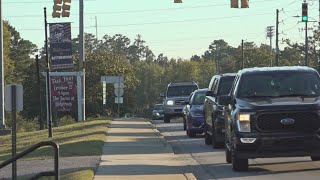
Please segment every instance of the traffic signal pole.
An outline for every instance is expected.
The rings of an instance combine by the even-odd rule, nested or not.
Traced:
[[[47,15],[46,8],[44,8],[44,15],[45,33],[45,47],[46,57],[45,55],[46,61],[46,67],[47,65],[46,75],[47,97],[47,114],[48,132],[48,136],[50,139],[53,135],[52,134],[52,123],[51,106],[51,97],[50,80],[50,65],[49,61],[48,46],[48,32],[47,28],[48,26],[47,19]]]
[[[308,66],[308,21],[306,21],[305,24],[305,66]]]

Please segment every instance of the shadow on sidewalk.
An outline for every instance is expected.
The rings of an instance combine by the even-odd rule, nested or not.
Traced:
[[[138,164],[133,164],[131,165],[105,165],[98,167],[103,169],[104,174],[97,173],[96,175],[109,175],[114,176],[137,175],[163,175],[174,174],[191,173],[195,175],[199,179],[203,179],[197,170],[203,166],[201,165],[194,165],[172,166],[164,165],[144,164],[146,165]],[[268,175],[283,174],[299,172],[311,172],[320,170],[319,168],[309,168],[297,170],[288,170],[270,171],[266,169],[254,166],[249,166],[249,172],[233,172],[231,165],[227,164],[213,164],[211,165],[205,165],[210,168],[214,168],[214,172],[217,172],[213,175],[216,179],[235,178],[242,178],[254,176],[258,177]]]

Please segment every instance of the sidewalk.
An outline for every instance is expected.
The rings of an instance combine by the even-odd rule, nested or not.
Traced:
[[[174,180],[195,180],[196,178],[190,173],[185,172],[189,164],[190,160],[185,158],[180,158],[174,154],[171,147],[161,135],[153,126],[150,122],[144,119],[117,119],[112,122],[108,131],[107,140],[103,148],[103,154],[101,158],[101,161],[97,170],[94,180],[110,179],[114,180],[141,179],[146,180],[150,179],[154,180],[158,180],[162,179],[167,180],[173,179]]]

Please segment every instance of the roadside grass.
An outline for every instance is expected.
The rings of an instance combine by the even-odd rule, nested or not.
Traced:
[[[60,150],[60,157],[87,156],[96,156],[102,154],[102,147],[105,142],[106,138],[106,134],[107,128],[110,122],[109,120],[89,120],[91,121],[81,122],[61,127],[53,128],[53,137],[48,139],[48,130],[44,130],[32,132],[20,133],[17,134],[17,153],[22,151],[33,145],[42,141],[53,141],[59,144]],[[67,172],[61,171],[61,179],[79,179],[79,180],[92,178],[94,174],[94,169],[87,168],[89,169],[80,169]],[[11,135],[7,135],[5,136],[0,136],[0,161],[8,160],[11,156]],[[44,147],[35,151],[29,155],[24,158],[29,160],[36,159],[52,159],[54,153],[51,147]]]
[[[61,173],[60,180],[92,180],[94,176],[94,169],[82,169],[84,170],[79,169],[79,170],[73,172],[67,171],[62,171]],[[54,180],[54,177],[43,177],[45,178],[40,178],[40,180]]]

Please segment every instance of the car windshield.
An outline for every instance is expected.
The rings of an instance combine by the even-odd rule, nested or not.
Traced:
[[[190,85],[188,86],[170,86],[168,87],[167,96],[168,97],[184,96],[188,96],[194,91],[198,89],[199,88],[195,85]]]
[[[192,105],[203,105],[204,103],[205,98],[206,96],[206,92],[196,92],[194,95]]]
[[[154,108],[154,110],[163,110],[163,105],[155,105]]]
[[[219,86],[218,95],[226,95],[230,93],[233,82],[235,77],[233,76],[228,76],[230,77],[225,77],[221,79],[221,82]]]
[[[254,75],[246,75],[242,78],[238,88],[238,92],[237,97],[241,98],[250,97],[276,97],[297,96],[302,96],[306,97],[310,96],[315,97],[320,95],[320,79],[318,74],[310,72],[285,72],[281,73],[275,72],[271,72],[273,73]]]

